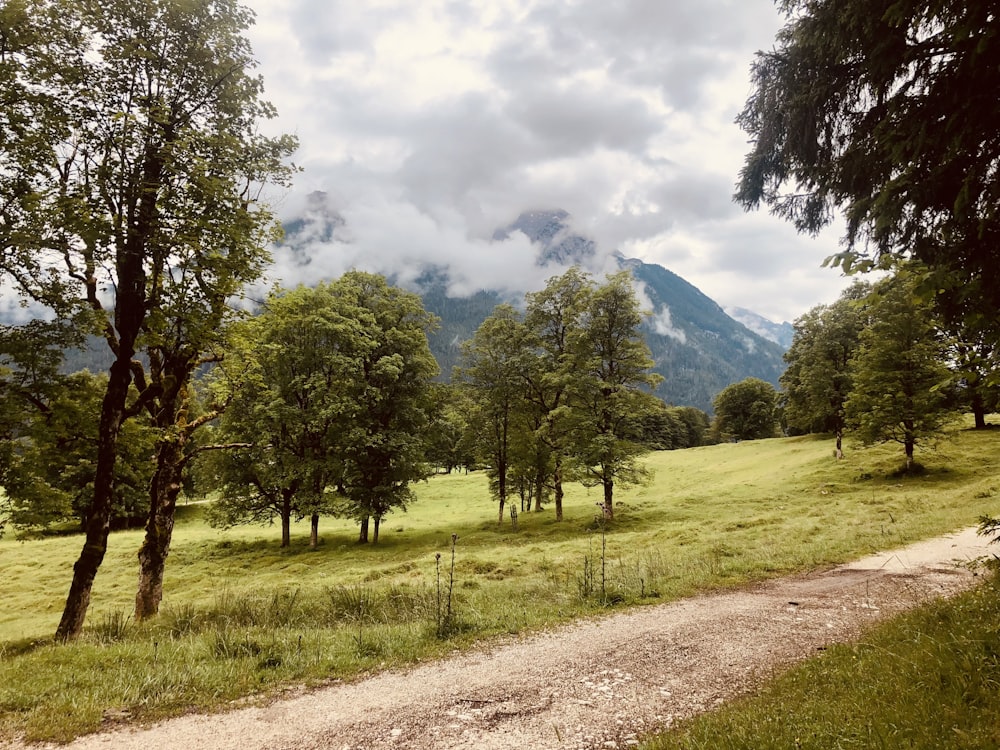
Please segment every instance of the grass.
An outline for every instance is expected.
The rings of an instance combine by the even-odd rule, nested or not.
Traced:
[[[994,464],[1000,432],[959,430],[934,453],[920,454],[927,471],[916,477],[893,478],[901,457],[894,447],[849,451],[846,461],[833,462],[831,442],[811,437],[748,442],[649,455],[654,483],[618,494],[617,516],[602,541],[597,515],[598,492],[569,487],[565,521],[556,524],[550,511],[520,514],[517,532],[497,526],[482,474],[440,476],[417,488],[418,500],[409,511],[386,519],[378,545],[356,545],[356,526],[323,518],[319,549],[308,550],[306,527],[281,551],[278,528],[246,527],[221,532],[204,524],[202,504],[181,505],[167,570],[163,611],[157,620],[136,626],[131,620],[140,532],[115,533],[95,587],[85,636],[69,647],[51,644],[82,538],[74,535],[22,542],[8,536],[0,541],[0,740],[20,734],[31,740],[65,740],[119,717],[147,721],[197,708],[207,711],[251,694],[270,695],[292,684],[315,684],[433,657],[483,638],[534,630],[620,605],[638,605],[831,564],[974,524],[980,515],[1000,512]],[[452,617],[443,633],[441,623],[448,583],[452,534],[457,534]]]
[[[856,644],[838,645],[769,683],[758,695],[735,701],[646,742],[643,750],[826,750],[832,748],[912,748],[922,750],[981,750],[1000,747],[1000,599],[1000,579],[992,574],[983,585],[952,600],[932,603],[881,625]]]

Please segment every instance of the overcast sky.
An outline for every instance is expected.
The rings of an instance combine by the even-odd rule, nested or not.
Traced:
[[[748,141],[733,121],[749,93],[749,67],[755,51],[770,48],[782,20],[769,0],[248,0],[259,16],[251,36],[269,97],[281,113],[273,128],[298,135],[300,173],[291,192],[279,196],[278,214],[287,219],[308,212],[307,195],[324,190],[328,206],[346,221],[333,241],[319,237],[307,248],[313,260],[305,270],[280,255],[273,275],[286,284],[337,274],[350,267],[412,275],[423,263],[449,264],[457,293],[487,286],[513,290],[539,286],[531,248],[519,232],[503,243],[491,243],[492,234],[527,210],[565,209],[578,232],[594,239],[605,252],[616,251],[670,268],[724,306],[744,306],[776,321],[792,320],[816,304],[832,302],[848,281],[820,264],[838,248],[836,231],[812,240],[767,213],[746,214],[730,200]]]

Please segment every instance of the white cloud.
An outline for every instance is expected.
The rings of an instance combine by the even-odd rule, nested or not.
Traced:
[[[687,343],[686,333],[681,329],[677,328],[673,325],[669,308],[665,304],[659,312],[654,315],[651,322],[654,330],[658,334],[672,338],[683,344]]]
[[[295,160],[305,168],[279,212],[293,218],[311,191],[322,190],[345,221],[345,237],[310,242],[310,274],[334,274],[355,266],[406,276],[433,264],[452,267],[455,293],[487,287],[519,292],[542,284],[526,241],[513,237],[499,246],[488,240],[525,210],[562,208],[573,217],[574,226],[599,244],[605,256],[616,249],[671,268],[721,304],[747,307],[776,320],[790,320],[817,303],[831,301],[846,283],[819,263],[837,248],[832,235],[817,241],[798,235],[778,218],[742,213],[730,200],[747,142],[733,121],[749,91],[749,67],[755,49],[770,48],[780,22],[771,0],[627,0],[615,4],[561,0],[450,0],[349,2],[345,0],[249,0],[259,19],[251,34],[268,94],[279,109],[280,119],[268,127],[298,134],[302,148]],[[289,257],[279,257],[271,275],[292,284],[304,270]]]

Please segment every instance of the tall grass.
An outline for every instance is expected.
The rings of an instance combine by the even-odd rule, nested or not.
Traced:
[[[356,528],[348,522],[323,519],[319,549],[309,550],[305,531],[282,551],[278,528],[209,529],[199,504],[179,507],[161,617],[138,625],[130,620],[139,532],[115,533],[93,592],[94,601],[83,640],[65,647],[51,643],[81,538],[76,536],[21,542],[8,536],[0,541],[0,739],[22,732],[30,739],[64,739],[98,728],[108,717],[157,718],[299,683],[310,684],[431,657],[482,638],[540,628],[611,607],[654,602],[833,563],[976,523],[980,515],[1000,512],[994,464],[1000,433],[960,430],[934,455],[922,455],[926,473],[909,479],[890,476],[900,462],[898,452],[888,448],[849,452],[847,461],[832,461],[830,441],[802,438],[748,442],[651,455],[646,460],[657,476],[652,484],[619,494],[615,520],[602,531],[593,496],[578,486],[567,494],[564,522],[557,523],[550,512],[520,514],[517,531],[498,525],[482,475],[440,476],[421,486],[410,512],[387,519],[378,545],[357,546]],[[451,566],[452,534],[459,538]]]

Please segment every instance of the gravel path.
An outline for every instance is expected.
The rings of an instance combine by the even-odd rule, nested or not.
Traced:
[[[146,728],[126,728],[82,738],[66,746],[71,750],[173,750],[278,750],[388,748],[419,750],[527,748],[628,748],[643,734],[712,707],[752,687],[774,670],[814,654],[827,643],[847,640],[878,619],[936,596],[949,595],[972,585],[976,578],[962,563],[987,554],[985,543],[970,530],[875,556],[823,572],[777,580],[748,589],[704,596],[578,623],[402,671],[384,673],[355,683],[335,685],[258,707],[238,708],[222,714],[184,716]]]

